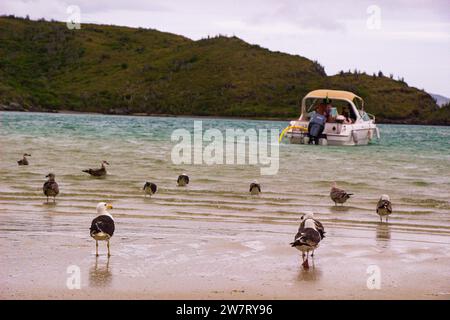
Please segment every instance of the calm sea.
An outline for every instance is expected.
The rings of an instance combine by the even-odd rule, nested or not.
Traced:
[[[95,212],[95,204],[100,201],[111,201],[116,208],[114,212],[129,232],[139,234],[141,222],[150,220],[162,226],[166,221],[198,221],[214,228],[227,228],[235,223],[241,228],[264,232],[280,230],[285,226],[295,225],[301,213],[312,210],[323,222],[347,228],[375,229],[379,220],[374,208],[381,194],[389,194],[393,203],[394,213],[390,219],[391,227],[400,232],[450,234],[450,127],[399,125],[380,125],[381,140],[368,146],[348,147],[328,147],[281,144],[279,150],[280,159],[278,175],[261,176],[259,165],[175,165],[171,160],[171,151],[176,142],[171,141],[171,134],[175,129],[184,128],[193,132],[194,118],[114,116],[78,114],[12,113],[0,113],[0,213],[2,230],[24,230],[45,231],[45,218],[49,213],[61,223],[52,226],[54,232],[65,229],[65,223],[74,219],[81,225],[88,225]],[[203,129],[216,128],[224,132],[228,128],[282,129],[289,123],[280,121],[202,119]],[[44,205],[42,186],[49,171],[55,173],[61,190],[55,206]],[[355,194],[343,207],[335,207],[329,196],[330,182],[335,180],[343,188]],[[95,179],[82,172],[83,169],[99,167],[101,160],[109,160],[108,175],[105,179]],[[145,180],[158,184],[158,192],[152,199],[144,199],[142,189]],[[249,197],[248,186],[256,178],[262,185],[262,194],[258,197]],[[177,176],[184,172],[190,176],[191,182],[187,188],[176,187]],[[16,162],[24,152],[31,153],[29,166],[18,166]],[[85,228],[74,231],[82,237],[87,232]],[[24,223],[33,220],[34,224]]]

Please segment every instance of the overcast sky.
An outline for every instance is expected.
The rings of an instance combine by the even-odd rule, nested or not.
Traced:
[[[219,34],[234,35],[250,43],[260,45],[271,50],[297,54],[320,62],[330,76],[340,70],[357,69],[371,73],[381,70],[387,75],[393,73],[395,77],[403,77],[408,84],[430,92],[450,96],[450,0],[439,0],[367,1],[363,0],[317,1],[289,0],[128,0],[0,0],[0,14],[29,15],[32,19],[45,18],[66,21],[69,16],[66,9],[71,5],[77,5],[81,11],[81,23],[88,22],[153,28],[186,36],[194,40]]]

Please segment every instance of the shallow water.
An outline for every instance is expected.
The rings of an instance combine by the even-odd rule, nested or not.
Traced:
[[[385,269],[397,272],[392,277],[407,287],[420,270],[427,270],[439,277],[448,268],[450,232],[450,127],[380,125],[382,140],[368,146],[350,147],[328,147],[280,144],[279,174],[261,177],[259,165],[174,165],[170,159],[174,144],[170,138],[173,130],[180,128],[193,129],[194,118],[146,117],[25,113],[0,113],[0,242],[2,249],[0,280],[4,297],[13,297],[22,288],[25,293],[41,281],[41,287],[52,283],[45,274],[59,280],[50,289],[65,288],[66,266],[74,263],[89,271],[88,287],[105,286],[126,289],[130,280],[138,278],[136,286],[159,284],[160,291],[180,290],[179,281],[185,281],[187,290],[207,288],[214,293],[220,285],[211,282],[211,277],[227,279],[226,283],[246,288],[256,281],[269,283],[265,297],[283,297],[305,279],[303,273],[297,274],[298,253],[288,245],[296,232],[300,214],[312,210],[325,226],[327,237],[320,249],[321,286],[334,285],[332,273],[349,267],[349,258],[360,273],[356,286],[364,285],[366,263],[386,263]],[[112,272],[97,272],[97,264],[89,259],[95,248],[88,230],[98,201],[112,201],[117,228],[112,243],[113,257]],[[288,123],[279,121],[203,119],[203,129],[217,128],[223,132],[228,128],[272,128],[283,129]],[[54,172],[61,189],[55,204],[46,204],[41,189],[48,172]],[[374,209],[379,197],[385,193],[390,195],[394,211],[387,224],[381,225]],[[330,182],[334,180],[354,196],[343,207],[334,205],[329,196]],[[92,178],[80,170],[98,166],[101,160],[109,160],[108,175],[105,179]],[[155,182],[159,189],[152,198],[144,198],[142,188],[145,181]],[[253,198],[248,193],[248,186],[255,178],[261,183],[263,193]],[[402,273],[407,264],[420,262],[431,269],[437,258],[443,261],[432,270],[411,266],[411,275]],[[187,188],[176,187],[176,177],[184,171],[191,177]],[[425,291],[430,292],[445,285],[424,278]],[[29,166],[17,166],[16,162],[24,152],[31,153]],[[181,278],[184,269],[192,278]],[[394,298],[397,284],[390,284]],[[258,297],[259,287],[249,297]],[[353,286],[346,297],[352,297]],[[305,291],[301,284],[298,293]]]
[[[450,127],[380,125],[382,140],[369,146],[351,147],[323,147],[282,144],[280,148],[280,162],[278,175],[261,177],[258,165],[176,165],[171,162],[171,150],[176,143],[170,140],[171,133],[178,128],[193,129],[193,118],[143,117],[24,113],[1,113],[0,211],[35,212],[49,212],[49,206],[43,206],[42,185],[48,172],[55,172],[61,190],[56,206],[51,208],[52,214],[92,214],[96,203],[102,200],[113,202],[117,208],[116,214],[121,218],[145,219],[200,219],[216,222],[246,221],[251,226],[292,223],[305,211],[313,211],[323,220],[355,227],[373,227],[378,221],[374,208],[380,195],[386,193],[390,195],[395,212],[389,221],[400,228],[450,233]],[[225,128],[276,128],[281,130],[287,123],[276,121],[203,119],[203,129],[217,128],[225,132]],[[329,184],[334,180],[348,191],[355,194],[343,208],[335,207],[329,198]],[[109,160],[108,175],[105,179],[92,178],[81,172],[82,168],[99,167],[100,160]],[[141,189],[145,181],[154,181],[160,190],[152,199],[144,199]],[[248,186],[255,178],[262,184],[263,194],[259,197],[248,196]],[[176,187],[176,177],[183,172],[190,174],[191,182],[187,188]],[[18,167],[16,162],[23,152],[32,153],[29,166]]]

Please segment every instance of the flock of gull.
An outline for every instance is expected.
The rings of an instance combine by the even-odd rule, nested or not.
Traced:
[[[319,246],[320,241],[325,237],[325,230],[321,222],[314,218],[314,213],[305,213],[300,219],[300,225],[292,243],[290,245],[302,252],[302,257],[303,261],[302,265],[305,269],[309,268],[308,256],[314,257],[314,252]],[[90,230],[90,236],[96,240],[96,254],[98,257],[98,241],[107,241],[108,257],[110,256],[110,240],[114,233],[115,227],[114,219],[108,211],[113,208],[111,204],[100,202],[96,207],[98,216],[92,220]],[[388,217],[392,212],[392,207],[389,195],[383,194],[378,201],[376,208],[376,212],[380,218],[380,222],[383,222],[383,216],[388,223]],[[59,188],[58,184],[55,180],[55,174],[50,173],[45,177],[49,179],[43,184],[43,192],[49,203],[49,197],[53,197],[53,202],[56,202],[56,197],[59,193]],[[353,194],[337,187],[336,182],[333,182],[331,186],[330,197],[334,203],[343,205]],[[106,161],[101,161],[101,168],[82,170],[82,171],[94,177],[102,177],[107,175],[107,171],[105,166],[110,164]],[[145,182],[143,188],[144,196],[151,196],[156,193],[158,189],[156,184],[151,182]],[[256,180],[250,184],[249,191],[250,195],[259,195],[261,192],[261,186]],[[180,188],[189,185],[189,176],[183,173],[177,177],[177,184]],[[25,152],[22,159],[17,161],[19,165],[29,165],[28,157],[32,156]]]

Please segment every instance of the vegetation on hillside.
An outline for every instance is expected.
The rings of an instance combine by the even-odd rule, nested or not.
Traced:
[[[181,36],[149,29],[87,24],[83,24],[80,30],[70,30],[61,22],[36,21],[11,17],[0,17],[0,104],[17,106],[29,110],[65,110],[127,114],[134,113],[157,114],[226,116],[272,118],[297,118],[299,111],[299,100],[309,91],[319,88],[343,89],[352,91],[366,99],[366,110],[376,115],[379,120],[387,122],[424,123],[429,122],[450,123],[449,109],[440,110],[431,96],[425,92],[408,86],[403,80],[395,80],[380,74],[371,76],[358,72],[344,72],[328,77],[320,64],[300,56],[271,51],[245,42],[238,38],[221,36],[194,41]]]

